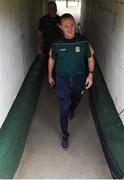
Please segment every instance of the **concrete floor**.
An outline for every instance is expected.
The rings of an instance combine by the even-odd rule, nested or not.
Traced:
[[[76,111],[76,115],[74,119],[69,121],[70,137],[70,146],[68,151],[63,151],[61,147],[60,142],[61,136],[60,136],[58,104],[56,96],[54,91],[47,86],[47,82],[44,82],[43,88],[42,88],[37,107],[29,134],[21,162],[16,174],[14,178],[17,179],[53,179],[95,179],[107,179],[111,178],[111,176],[103,154],[99,140],[97,135],[92,116],[88,103],[88,97],[87,93],[83,96],[79,105]]]

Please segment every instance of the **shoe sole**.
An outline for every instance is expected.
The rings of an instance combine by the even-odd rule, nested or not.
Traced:
[[[64,148],[62,147],[63,152],[64,151],[68,151],[68,148]]]

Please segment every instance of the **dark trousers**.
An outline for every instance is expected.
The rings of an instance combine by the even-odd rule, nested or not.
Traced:
[[[78,104],[80,100],[81,96],[81,92],[84,88],[85,84],[85,77],[81,76],[73,77],[64,77],[56,75],[56,93],[59,100],[60,112],[60,123],[63,136],[67,137],[69,136],[68,127],[68,119],[69,111],[74,110]]]

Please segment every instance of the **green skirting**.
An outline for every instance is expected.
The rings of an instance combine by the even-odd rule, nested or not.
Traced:
[[[113,178],[119,179],[124,177],[124,127],[120,118],[118,114],[112,99],[110,95],[104,80],[100,71],[99,67],[96,65],[95,73],[94,78],[94,84],[90,91],[90,102],[91,108],[98,133],[98,134],[100,138],[104,153],[109,167]]]
[[[9,112],[3,125],[0,130],[0,178],[3,179],[7,179],[13,178],[14,175],[18,166],[23,152],[26,140],[31,123],[33,114],[36,106],[42,83],[44,75],[44,60],[40,58],[37,58],[31,67],[27,76],[25,79],[23,84],[11,108]]]

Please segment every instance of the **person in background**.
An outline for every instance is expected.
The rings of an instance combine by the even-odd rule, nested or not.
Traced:
[[[94,68],[95,60],[94,62],[93,52],[91,51],[91,47],[89,43],[84,37],[79,34],[76,33],[76,25],[74,17],[70,14],[66,13],[61,16],[60,25],[60,27],[63,33],[60,38],[53,43],[50,51],[50,55],[48,63],[48,80],[51,85],[52,86],[56,85],[56,93],[59,101],[60,113],[60,123],[62,134],[62,140],[61,144],[63,149],[67,150],[69,146],[69,141],[68,141],[70,134],[68,131],[68,119],[72,119],[74,116],[75,109],[77,106],[79,102],[81,97],[81,93],[85,88],[88,89],[92,86],[93,82],[93,76]],[[56,77],[56,82],[54,79],[52,75],[53,70],[55,65]],[[87,70],[85,70],[88,69],[88,73],[87,75]],[[86,64],[87,64],[87,68],[86,68]]]
[[[37,34],[37,54],[40,55],[45,55],[46,58],[48,58],[49,54],[49,52],[51,45],[53,41],[54,40],[58,37],[60,36],[61,32],[60,28],[59,27],[60,17],[61,16],[57,15],[57,7],[55,2],[53,1],[49,1],[48,4],[48,14],[40,18],[38,31]],[[42,43],[42,39],[43,41],[43,46]]]

